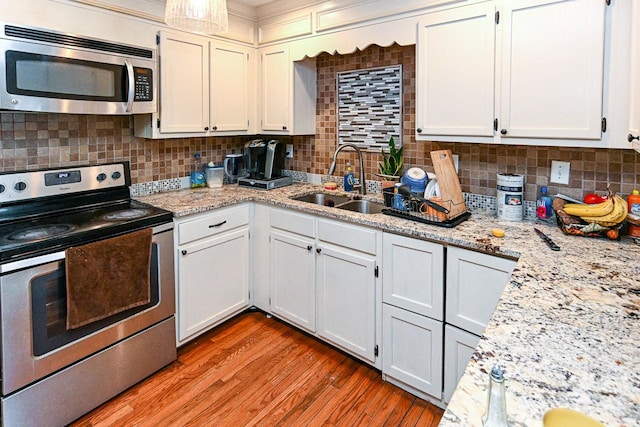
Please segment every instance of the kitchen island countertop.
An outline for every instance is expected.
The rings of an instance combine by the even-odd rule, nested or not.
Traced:
[[[176,218],[248,201],[284,207],[441,243],[518,259],[517,266],[448,406],[440,426],[480,426],[486,403],[488,374],[493,364],[504,366],[509,420],[512,426],[542,426],[542,416],[547,410],[557,407],[568,407],[587,414],[609,426],[640,426],[640,246],[629,240],[613,241],[565,235],[557,227],[531,222],[507,222],[486,214],[474,213],[471,218],[451,230],[379,214],[366,215],[293,200],[289,197],[321,190],[317,185],[297,183],[277,190],[264,191],[228,185],[218,189],[181,190],[136,197],[140,201],[172,211]],[[561,251],[553,253],[533,231],[534,224],[540,228],[561,247]],[[507,231],[504,238],[492,237],[491,230],[496,226]]]

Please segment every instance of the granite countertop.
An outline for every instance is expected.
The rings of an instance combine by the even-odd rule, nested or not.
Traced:
[[[639,426],[640,419],[640,246],[629,240],[613,241],[564,235],[558,227],[536,224],[563,249],[559,252],[552,252],[533,231],[533,222],[503,222],[492,216],[474,213],[470,219],[450,230],[381,214],[367,215],[292,200],[288,197],[320,190],[318,185],[296,184],[267,192],[227,185],[220,189],[183,190],[136,197],[140,201],[173,211],[176,218],[247,201],[291,208],[327,217],[346,220],[388,231],[518,259],[516,268],[441,421],[440,426],[480,426],[486,403],[488,375],[492,365],[497,363],[504,367],[509,420],[512,426],[542,426],[542,416],[547,410],[557,407],[568,407],[587,414],[609,426]],[[494,226],[506,230],[505,238],[492,237],[491,230]],[[380,199],[379,195],[366,196]]]

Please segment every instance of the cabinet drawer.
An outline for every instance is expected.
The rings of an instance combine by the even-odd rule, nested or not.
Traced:
[[[315,237],[315,221],[314,217],[296,212],[274,208],[271,212],[271,227],[306,236],[311,237]]]
[[[325,220],[318,220],[318,238],[322,241],[331,243],[366,253],[372,254],[376,255],[376,232],[377,231],[349,224]]]
[[[226,208],[214,211],[204,216],[178,224],[178,244],[182,245],[196,240],[211,236],[248,224],[249,222],[249,205],[243,205],[241,206]]]

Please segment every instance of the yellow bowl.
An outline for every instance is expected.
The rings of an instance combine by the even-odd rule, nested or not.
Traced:
[[[544,414],[543,421],[544,427],[605,427],[602,423],[584,414],[570,409],[562,408],[556,408],[548,411]]]

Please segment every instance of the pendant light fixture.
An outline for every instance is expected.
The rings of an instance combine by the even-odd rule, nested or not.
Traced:
[[[168,26],[178,29],[194,33],[207,34],[218,34],[228,32],[228,16],[226,0],[166,0],[165,17],[165,21]]]

